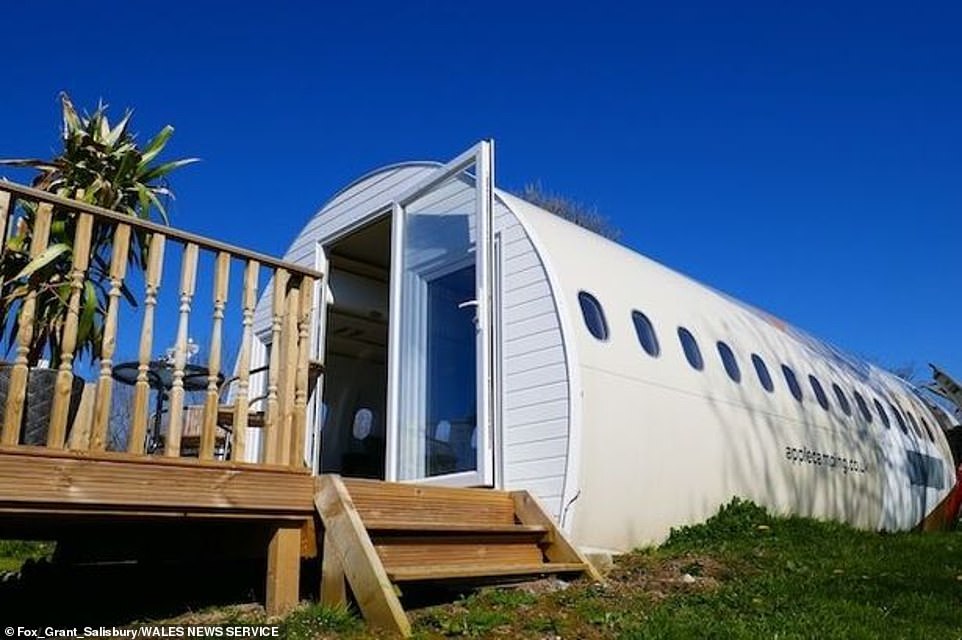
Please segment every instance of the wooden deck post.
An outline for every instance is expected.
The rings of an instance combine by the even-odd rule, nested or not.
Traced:
[[[296,286],[289,286],[287,295],[286,305],[279,347],[281,351],[281,367],[279,372],[277,428],[277,462],[284,465],[303,466],[303,461],[291,461],[294,410],[298,330],[297,325],[300,306],[300,289]]]
[[[266,581],[266,608],[268,616],[282,616],[294,609],[299,601],[300,563],[300,543],[301,529],[300,525],[288,525],[277,526],[272,535],[268,549],[268,561]]]
[[[34,287],[23,300],[18,322],[18,330],[16,336],[16,356],[11,371],[4,417],[3,431],[0,443],[7,445],[16,445],[19,441],[28,383],[29,363],[29,353],[34,334],[34,318],[36,310],[38,291]],[[37,207],[31,239],[30,259],[38,257],[47,247],[52,220],[53,205],[42,203]]]
[[[325,531],[323,537],[321,564],[320,596],[319,600],[322,605],[333,608],[347,606],[346,576],[338,554],[335,550],[333,538]]]

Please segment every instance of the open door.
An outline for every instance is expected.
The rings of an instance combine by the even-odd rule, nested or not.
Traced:
[[[461,486],[491,486],[494,482],[492,388],[492,273],[493,143],[485,140],[441,168],[396,200],[393,209],[387,429],[387,480],[411,480]]]
[[[315,269],[324,274],[323,280],[317,282],[313,297],[314,305],[311,315],[312,357],[319,361],[323,361],[325,357],[327,318],[327,307],[332,297],[330,285],[330,266],[326,250],[317,242],[315,252]],[[309,399],[308,413],[315,418],[308,423],[310,427],[308,446],[304,448],[309,456],[308,461],[314,474],[319,474],[320,467],[321,432],[326,416],[327,408],[323,401],[324,393],[324,373],[322,372],[317,379],[313,393]]]

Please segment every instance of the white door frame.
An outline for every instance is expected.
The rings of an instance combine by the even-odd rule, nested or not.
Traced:
[[[492,320],[493,208],[493,142],[485,139],[436,171],[427,179],[410,188],[393,201],[392,260],[390,291],[390,308],[386,450],[386,479],[393,482],[399,480],[401,347],[401,300],[404,276],[403,263],[407,206],[435,188],[471,167],[475,168],[476,264],[477,332],[477,470],[414,479],[418,482],[457,486],[492,486],[494,482],[494,436],[496,415],[493,409],[493,324]]]

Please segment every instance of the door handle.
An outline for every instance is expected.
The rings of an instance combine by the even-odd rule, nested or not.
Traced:
[[[480,331],[480,325],[477,311],[479,304],[477,299],[471,299],[457,304],[458,309],[464,309],[473,308],[475,311],[473,318],[473,321],[475,325],[476,331]]]

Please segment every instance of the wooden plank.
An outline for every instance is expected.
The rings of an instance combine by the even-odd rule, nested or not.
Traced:
[[[546,527],[539,525],[484,524],[453,522],[423,522],[363,519],[365,527],[369,532],[381,533],[400,532],[407,532],[442,533],[455,535],[488,534],[514,534],[532,536],[542,536],[550,530]]]
[[[74,379],[73,364],[77,343],[81,297],[85,286],[86,271],[89,266],[93,218],[90,214],[80,214],[77,220],[77,225],[75,233],[70,278],[70,290],[67,313],[60,345],[61,357],[55,384],[54,395],[47,438],[47,446],[53,448],[64,448],[65,442],[68,416]]]
[[[321,579],[319,592],[321,605],[332,608],[342,608],[347,606],[346,579],[344,568],[341,564],[340,559],[334,548],[334,543],[329,533],[325,531],[322,544]]]
[[[268,548],[268,561],[266,581],[266,601],[265,606],[268,616],[284,616],[295,608],[299,601],[300,551],[300,537],[301,531],[299,527],[280,526],[273,532]]]
[[[72,459],[113,462],[129,462],[154,466],[182,466],[192,468],[231,469],[246,471],[282,472],[310,477],[311,473],[309,469],[292,469],[286,466],[232,461],[226,463],[219,461],[202,461],[196,458],[145,457],[121,451],[106,451],[102,452],[54,450],[46,448],[10,446],[0,446],[0,456],[21,456],[33,458]]]
[[[542,563],[544,558],[536,542],[527,536],[511,537],[503,535],[495,537],[490,536],[428,537],[419,536],[375,538],[373,544],[387,572],[399,567],[430,567],[435,568],[450,565],[486,565],[499,566],[513,564],[527,566]]]
[[[126,273],[130,243],[131,226],[124,224],[120,224],[115,228],[109,273],[110,287],[108,292],[107,313],[104,323],[100,357],[100,371],[95,402],[94,415],[90,444],[91,450],[100,451],[105,450],[111,409],[113,383],[112,374],[112,360],[116,347],[119,309],[122,285]]]
[[[535,576],[565,573],[583,573],[586,569],[586,565],[579,563],[553,563],[549,564],[539,563],[524,565],[519,564],[493,565],[484,563],[480,564],[451,565],[441,566],[421,566],[399,567],[388,572],[389,579],[395,582],[455,579]]]
[[[220,375],[222,351],[222,338],[224,311],[227,302],[231,254],[220,252],[216,259],[213,292],[213,319],[208,354],[208,363],[209,375],[203,413],[203,422],[199,452],[199,458],[209,460],[213,458],[220,393],[218,376]]]
[[[166,240],[164,235],[155,232],[151,238],[148,251],[148,262],[145,278],[145,306],[138,352],[138,371],[134,391],[133,415],[128,440],[128,453],[144,453],[147,426],[150,419],[149,408],[150,387],[148,378],[149,364],[152,357],[152,350],[155,312],[157,303],[157,296],[161,282],[163,266],[163,260]]]
[[[34,320],[38,292],[34,287],[23,300],[18,320],[18,328],[16,340],[16,354],[11,372],[4,415],[3,433],[0,437],[0,444],[13,445],[19,442],[28,381],[29,353],[34,334]],[[37,207],[31,236],[30,257],[34,258],[40,255],[47,247],[52,219],[52,206],[44,203]]]
[[[550,535],[543,549],[546,558],[552,563],[580,563],[585,565],[587,574],[593,581],[604,584],[604,579],[601,574],[587,559],[566,537],[537,498],[528,491],[515,491],[509,493],[515,504],[515,508],[518,519],[521,523],[545,526],[550,529]]]
[[[309,474],[283,469],[266,470],[258,466],[191,460],[193,464],[161,463],[161,459],[130,455],[125,452],[91,457],[43,449],[39,451],[61,454],[56,456],[23,453],[21,448],[0,451],[0,508],[23,506],[55,508],[116,509],[201,512],[208,511],[234,514],[255,513],[310,517],[313,510],[313,479]]]
[[[14,527],[9,527],[11,523],[0,518],[0,533],[4,538],[17,539],[30,539],[34,536],[38,539],[54,539],[64,528],[62,518],[69,517],[75,521],[108,520],[171,520],[200,519],[209,521],[220,520],[243,522],[251,521],[299,524],[304,520],[304,513],[294,513],[256,510],[236,512],[219,509],[163,508],[139,507],[101,507],[91,508],[42,505],[23,505],[7,506],[0,502],[0,515],[15,517]],[[53,522],[49,528],[50,534],[38,535],[30,532],[25,538],[22,534],[10,535],[6,532],[19,525],[25,525],[37,521],[50,522],[52,518]],[[311,558],[313,554],[305,553],[302,546],[302,558]]]
[[[339,477],[334,475],[323,475],[317,478],[317,492],[314,499],[317,510],[330,537],[334,548],[364,618],[372,625],[405,637],[411,636],[410,624],[391,583],[367,534],[346,487]]]
[[[501,524],[515,525],[514,501],[507,493],[483,489],[462,489],[403,483],[389,483],[351,478],[343,480],[363,521],[404,521],[424,523],[454,523],[486,525]]]
[[[189,244],[184,247],[182,260],[180,290],[180,311],[175,349],[175,360],[172,375],[172,385],[169,395],[169,412],[168,429],[165,446],[165,456],[176,457],[180,456],[181,435],[183,423],[184,391],[183,380],[186,363],[189,332],[189,320],[192,299],[195,291],[198,254],[198,247],[194,244]]]
[[[259,262],[249,261],[245,268],[242,298],[242,318],[243,334],[237,367],[238,371],[237,389],[233,411],[233,458],[242,461],[246,459],[247,432],[250,409],[250,373],[253,338],[253,321],[257,298],[257,289],[259,269]]]

